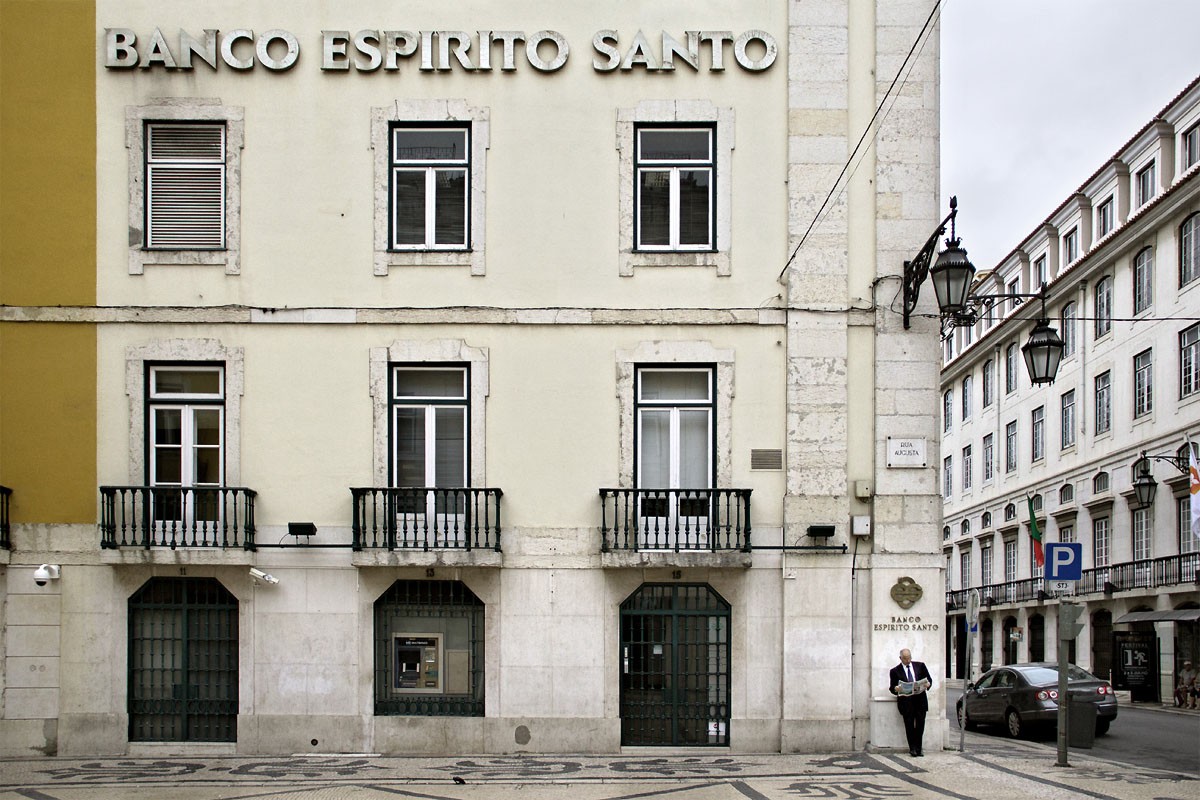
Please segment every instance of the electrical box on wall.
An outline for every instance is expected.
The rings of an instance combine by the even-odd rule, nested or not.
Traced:
[[[869,500],[873,495],[873,488],[869,480],[856,480],[854,483],[854,492],[856,499],[863,500]]]
[[[851,534],[855,536],[867,536],[871,535],[871,519],[869,515],[854,515],[851,519]]]

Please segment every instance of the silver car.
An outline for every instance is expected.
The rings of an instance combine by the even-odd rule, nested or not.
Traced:
[[[1008,665],[987,671],[977,683],[969,683],[964,694],[956,703],[959,725],[971,731],[982,725],[1002,725],[1010,737],[1018,737],[1035,725],[1056,726],[1058,714],[1058,665],[1051,662]],[[1109,683],[1074,665],[1068,665],[1068,688],[1071,703],[1094,703],[1097,711],[1095,732],[1097,736],[1105,734],[1118,712],[1116,696]]]

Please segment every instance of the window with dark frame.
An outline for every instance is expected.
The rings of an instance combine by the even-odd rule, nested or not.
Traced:
[[[224,123],[206,123],[146,122],[145,127],[145,202],[146,248],[160,250],[220,250],[226,248],[226,127]]]
[[[715,251],[715,188],[716,174],[714,126],[686,126],[639,124],[635,127],[635,249],[642,251]]]
[[[436,126],[396,123],[390,127],[390,170],[389,174],[390,220],[389,244],[390,250],[467,250],[469,241],[470,199],[470,125]]]

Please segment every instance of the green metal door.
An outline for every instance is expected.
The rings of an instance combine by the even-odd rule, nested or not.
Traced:
[[[729,604],[705,584],[644,584],[620,605],[621,655],[620,711],[623,746],[728,746],[730,673]]]
[[[238,693],[238,634],[237,601],[218,581],[210,578],[152,578],[129,599],[129,691],[130,741],[236,741]]]

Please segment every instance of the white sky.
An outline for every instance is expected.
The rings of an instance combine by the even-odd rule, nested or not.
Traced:
[[[1194,78],[1200,74],[1200,0],[944,0],[941,21],[942,217],[948,212],[950,195],[959,197],[957,232],[977,269],[991,269]]]

